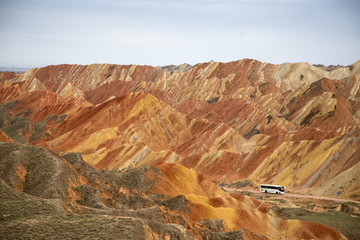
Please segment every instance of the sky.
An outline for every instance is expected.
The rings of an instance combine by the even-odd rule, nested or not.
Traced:
[[[211,61],[226,62],[249,58],[276,64],[288,62],[307,62],[311,64],[338,65],[349,65],[360,60],[360,0],[355,0],[0,0],[0,67],[24,67],[28,68],[59,64],[89,64],[98,63],[133,64],[159,66],[187,63],[194,64]]]

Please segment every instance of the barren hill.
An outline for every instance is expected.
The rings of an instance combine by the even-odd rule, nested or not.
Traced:
[[[199,175],[194,171],[177,164],[162,164],[157,167],[142,167],[120,172],[99,170],[84,162],[79,154],[71,153],[60,156],[44,148],[14,143],[0,143],[0,182],[1,236],[10,239],[27,238],[76,237],[123,238],[146,239],[162,238],[191,239],[284,239],[288,238],[335,239],[345,239],[345,237],[335,230],[324,225],[296,220],[284,220],[280,218],[265,205],[252,197],[235,195],[224,192],[203,175]]]
[[[150,66],[97,64],[87,66],[75,65],[60,65],[30,70],[11,79],[2,80],[1,97],[3,108],[9,118],[2,126],[11,135],[9,123],[23,121],[28,125],[18,137],[24,141],[45,146],[58,152],[75,151],[83,153],[86,161],[107,169],[119,169],[130,166],[155,165],[165,162],[176,162],[195,169],[216,181],[235,180],[249,178],[257,182],[265,181],[290,186],[314,187],[325,184],[344,171],[354,167],[358,161],[360,101],[360,61],[348,67],[328,71],[303,63],[274,65],[249,59],[225,63],[212,62],[199,64],[186,71],[170,72]],[[343,190],[350,196],[360,192],[355,186],[360,184],[357,177],[352,183],[344,183]],[[324,194],[335,194],[339,189],[335,189]]]
[[[148,66],[102,64],[84,65],[60,65],[34,69],[16,75],[0,74],[0,141],[5,142],[16,142],[50,149],[56,156],[78,151],[89,166],[112,171],[125,171],[149,166],[158,167],[166,177],[175,165],[180,172],[182,166],[215,182],[229,182],[247,179],[257,184],[264,182],[284,185],[288,189],[306,189],[314,194],[333,197],[340,190],[343,197],[359,200],[360,190],[359,162],[360,158],[360,61],[349,66],[326,69],[305,63],[288,63],[276,65],[249,59],[225,63],[211,62],[195,65],[169,66],[164,68]],[[226,218],[224,231],[245,228],[256,234],[260,234],[256,229],[248,225],[244,226],[230,216],[235,212],[245,214],[239,205],[218,198],[218,190],[198,197],[198,189],[192,193],[185,191],[190,187],[177,189],[170,181],[162,190],[154,185],[155,192],[173,196],[182,195],[205,213],[190,213],[191,221],[199,221],[203,218],[212,220],[220,216],[219,207],[229,208],[229,218]],[[270,237],[279,229],[275,224]]]

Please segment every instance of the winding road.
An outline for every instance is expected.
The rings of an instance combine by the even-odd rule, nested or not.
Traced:
[[[283,194],[285,195],[280,195],[286,197],[303,198],[308,198],[320,200],[326,200],[340,202],[352,202],[360,204],[360,201],[352,200],[348,199],[336,198],[320,196],[307,195],[288,193]],[[261,193],[260,191],[252,190],[242,190],[240,189],[223,187],[223,189],[229,192],[234,192],[232,193],[239,192],[246,192],[257,193]],[[267,193],[263,193],[261,194],[265,194]],[[278,196],[280,196],[279,195],[275,195]]]

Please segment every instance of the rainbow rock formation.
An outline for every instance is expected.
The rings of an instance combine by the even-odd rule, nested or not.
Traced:
[[[346,67],[341,67],[331,71],[304,63],[288,63],[276,65],[249,59],[226,63],[212,62],[198,64],[192,67],[188,65],[166,67],[102,64],[84,65],[59,65],[33,69],[18,75],[1,73],[0,88],[1,116],[0,123],[0,141],[5,142],[14,142],[45,147],[59,155],[75,152],[80,153],[85,162],[98,169],[122,171],[143,166],[159,167],[167,177],[166,169],[185,167],[210,180],[221,182],[248,179],[256,183],[264,182],[283,185],[290,188],[307,189],[324,196],[334,196],[340,189],[347,198],[360,200],[360,61]],[[185,198],[194,204],[211,205],[212,197],[201,197],[189,192]],[[226,207],[243,209],[232,202],[219,201]],[[239,227],[231,220],[226,220],[229,229],[235,229]],[[281,224],[271,230],[275,234]],[[174,191],[170,195],[175,196],[182,193]],[[255,228],[248,227],[252,231],[256,233]],[[225,200],[231,196],[222,196]],[[193,219],[199,220],[194,214]]]

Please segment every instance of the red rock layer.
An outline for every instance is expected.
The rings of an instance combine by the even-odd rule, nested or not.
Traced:
[[[355,167],[354,157],[358,150],[360,106],[360,96],[359,61],[350,67],[327,72],[304,63],[274,65],[249,59],[226,63],[202,63],[185,72],[170,73],[154,67],[132,65],[124,66],[103,64],[86,66],[74,65],[61,65],[29,70],[11,80],[3,80],[0,93],[1,102],[5,104],[18,101],[15,108],[7,111],[13,116],[24,117],[36,125],[41,121],[47,122],[45,128],[38,133],[34,127],[22,131],[26,140],[49,147],[56,151],[78,151],[83,153],[86,160],[103,168],[114,169],[143,165],[156,165],[165,162],[176,162],[195,169],[214,180],[234,180],[250,178],[258,182],[265,181],[294,186],[320,186],[342,173],[332,170],[336,166],[346,165],[348,170]],[[272,173],[264,169],[270,164]],[[304,165],[312,165],[312,169],[305,169]],[[353,183],[348,186],[349,191],[353,189]],[[57,120],[49,121],[50,116]],[[340,159],[339,154],[346,156]]]

